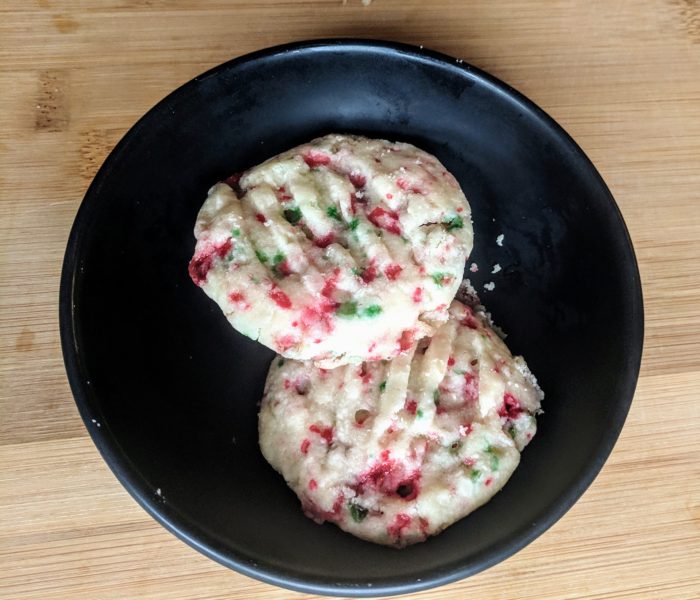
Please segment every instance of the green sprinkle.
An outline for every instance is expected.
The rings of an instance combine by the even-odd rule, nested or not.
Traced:
[[[416,415],[418,418],[422,418],[423,416],[423,411],[420,409],[418,409],[416,413]]]
[[[436,388],[433,393],[433,399],[436,406],[439,404],[440,396],[440,394],[439,389]]]
[[[382,307],[376,304],[375,304],[368,306],[363,310],[363,314],[368,317],[373,317],[379,315],[382,311]]]
[[[326,210],[326,214],[331,218],[332,218],[338,221],[342,221],[342,218],[338,210],[335,206],[329,206]]]
[[[292,224],[296,224],[302,217],[301,210],[297,207],[285,209],[284,214],[285,219]]]
[[[368,513],[368,509],[365,508],[353,503],[349,503],[349,510],[352,518],[356,523],[360,523],[364,520]]]
[[[385,379],[384,381],[383,380],[379,385],[379,389],[380,393],[383,393],[385,391],[387,383]]]
[[[467,373],[467,371],[465,370],[460,369],[456,369],[454,370],[455,374],[459,375],[463,375]]]
[[[355,218],[351,220],[348,225],[351,230],[354,231],[356,230],[359,224],[359,220],[356,218]]]
[[[401,237],[402,240],[405,244],[409,241],[406,237],[402,236]]]
[[[263,252],[259,250],[255,251],[256,256],[261,263],[266,263],[268,260],[268,256]]]
[[[453,229],[458,229],[463,228],[463,220],[458,214],[451,219],[445,222],[447,225],[447,230],[450,231]]]
[[[241,232],[240,233],[240,229],[236,228],[234,228],[231,233],[233,237],[239,237]]]
[[[450,276],[448,273],[441,272],[437,272],[432,274],[432,278],[434,282],[437,286],[441,287],[449,280]]]
[[[354,268],[353,266],[352,271],[354,275],[359,277],[362,273],[362,269],[355,267]]]
[[[489,445],[486,449],[486,451],[490,456],[490,467],[493,472],[499,469],[500,459],[498,454],[498,450]]]
[[[511,438],[514,439],[515,439],[516,435],[516,430],[514,426],[512,425],[508,428],[508,432]]]
[[[472,469],[469,475],[470,478],[472,482],[477,482],[481,475],[480,471],[476,469]]]
[[[336,314],[340,316],[347,316],[345,317],[355,316],[357,313],[357,302],[342,302],[336,311]]]
[[[462,443],[461,441],[457,441],[450,445],[450,454],[455,455],[459,454],[459,450],[460,451],[462,447]]]
[[[280,358],[277,363],[278,368],[279,367],[282,367],[284,364],[284,359]]]
[[[277,252],[273,258],[273,265],[277,266],[278,265],[286,259],[284,258],[286,258],[284,254],[280,252]]]

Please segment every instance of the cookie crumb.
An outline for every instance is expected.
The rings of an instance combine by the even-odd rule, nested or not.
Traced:
[[[499,263],[496,263],[493,267],[492,272],[490,273],[495,274],[501,271],[502,269]]]
[[[499,234],[501,235],[497,236],[496,241],[497,245],[502,247],[503,245],[504,238],[504,234]]]
[[[472,273],[476,273],[478,270],[478,265],[475,263],[471,263],[470,270]]]
[[[495,283],[492,281],[489,282],[484,284],[484,289],[488,291],[493,291],[495,288]]]

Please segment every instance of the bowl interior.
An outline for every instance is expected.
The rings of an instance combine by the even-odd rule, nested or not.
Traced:
[[[638,273],[626,229],[607,188],[585,156],[549,118],[518,94],[478,71],[430,53],[395,45],[348,42],[299,45],[261,53],[223,65],[176,91],[140,120],[109,157],[86,196],[72,233],[63,274],[61,317],[67,367],[78,405],[100,450],[129,491],[166,526],[215,559],[257,578],[307,591],[363,595],[410,591],[465,576],[504,558],[534,538],[566,511],[596,475],[619,433],[633,393],[641,353],[642,312]],[[523,354],[546,393],[538,432],[511,481],[490,503],[428,542],[398,551],[362,542],[328,524],[319,527],[303,515],[296,497],[263,459],[257,446],[257,408],[272,352],[232,330],[218,308],[189,280],[186,268],[194,247],[193,225],[208,188],[218,180],[304,141],[329,132],[347,132],[411,142],[436,155],[459,180],[473,208],[477,273],[467,272],[514,352]],[[482,289],[489,280],[496,284],[493,292]],[[503,271],[490,274],[497,262]]]

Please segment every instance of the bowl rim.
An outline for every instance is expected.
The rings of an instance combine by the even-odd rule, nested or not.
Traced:
[[[68,240],[61,272],[59,298],[59,319],[61,346],[69,384],[81,417],[98,451],[118,480],[143,509],[170,532],[199,552],[225,566],[257,580],[294,591],[332,596],[373,597],[412,593],[451,583],[478,573],[515,554],[545,532],[571,508],[598,475],[618,439],[632,402],[640,369],[644,337],[643,297],[638,265],[628,230],[618,206],[599,172],[581,148],[555,120],[528,98],[506,83],[465,61],[419,46],[391,41],[351,38],[322,38],[282,44],[248,53],[219,64],[178,87],[153,106],[127,131],[102,164],[87,190],[74,219]],[[97,200],[116,156],[122,153],[148,120],[173,98],[194,87],[204,80],[248,63],[289,54],[335,51],[339,49],[354,52],[376,52],[430,64],[439,68],[449,67],[476,80],[543,123],[591,170],[608,199],[624,235],[623,244],[631,279],[628,283],[630,298],[627,319],[632,324],[623,389],[613,411],[608,428],[602,433],[589,463],[577,476],[575,485],[565,490],[532,526],[514,533],[508,540],[484,553],[478,561],[444,570],[431,577],[408,581],[387,577],[380,582],[332,583],[317,577],[302,576],[270,564],[262,565],[193,530],[193,523],[153,492],[152,487],[138,474],[138,470],[107,426],[101,427],[99,410],[91,398],[89,381],[85,376],[76,330],[74,294],[82,241],[96,212]]]

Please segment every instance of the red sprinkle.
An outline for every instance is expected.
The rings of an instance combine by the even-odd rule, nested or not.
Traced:
[[[379,461],[358,477],[355,486],[356,490],[360,495],[366,487],[371,487],[384,494],[390,496],[398,497],[406,501],[414,500],[419,495],[419,483],[421,475],[419,471],[412,472],[407,474],[404,464],[389,457],[389,451],[385,450],[381,453]]]
[[[407,351],[413,346],[414,340],[414,330],[404,330],[398,340],[399,347],[400,351]]]
[[[300,395],[304,395],[309,392],[310,385],[310,381],[308,377],[304,376],[299,376],[294,382],[295,391]]]
[[[413,415],[415,415],[417,411],[417,401],[413,399],[407,399],[405,403],[404,408],[407,412]]]
[[[371,259],[369,265],[361,272],[361,277],[365,283],[370,283],[376,278],[377,274],[376,262],[375,259]]]
[[[219,245],[207,245],[202,253],[199,256],[195,255],[189,264],[188,269],[189,274],[194,283],[200,286],[206,281],[207,275],[213,264],[214,255],[222,259],[226,256],[231,249],[232,245],[231,238]]]
[[[285,335],[279,337],[275,339],[275,344],[279,352],[283,352],[287,350],[297,344],[298,340],[294,336],[290,335]]]
[[[340,274],[340,268],[336,267],[330,275],[324,279],[324,285],[321,291],[322,295],[330,299],[337,286],[337,284]]]
[[[450,356],[447,363],[448,367],[454,366],[455,362],[455,360],[453,356]]]
[[[229,177],[224,180],[224,182],[232,188],[234,188],[239,182],[243,174],[242,172],[238,172],[240,173],[235,173]]]
[[[478,400],[479,394],[479,381],[477,377],[471,373],[464,373],[465,385],[465,400],[468,402],[473,402]]]
[[[252,306],[246,300],[244,294],[239,292],[235,291],[229,294],[228,297],[231,302],[237,305],[238,309],[245,311],[249,310]]]
[[[316,490],[318,486],[316,481],[315,479],[311,479],[309,482],[308,486],[311,491]]]
[[[315,502],[308,498],[304,498],[302,501],[302,508],[305,514],[318,523],[321,523],[327,520],[330,521],[334,521],[338,519],[345,501],[344,495],[341,492],[337,497],[330,511],[321,509]]]
[[[333,440],[333,427],[320,427],[316,424],[312,424],[308,430],[319,435],[326,443],[330,445]]]
[[[401,537],[402,531],[410,525],[411,521],[411,517],[404,513],[400,513],[396,515],[396,516],[392,524],[387,527],[387,533],[392,537],[397,539]]]
[[[289,265],[289,263],[287,259],[285,259],[275,267],[278,273],[283,276],[287,276],[293,273]]]
[[[277,189],[277,197],[280,202],[285,203],[291,200],[292,200],[292,196],[288,194],[287,195],[286,189],[283,185]]]
[[[402,178],[398,178],[396,182],[399,188],[405,191],[410,191],[417,194],[422,194],[425,192],[418,185],[409,183],[406,179]]]
[[[388,198],[389,200],[393,198],[393,194],[389,193],[387,193],[386,196],[387,200]]]
[[[283,291],[276,287],[274,287],[268,292],[268,296],[281,308],[286,309],[291,309],[292,305],[291,301],[287,295]]]
[[[358,371],[358,375],[361,379],[364,385],[368,385],[371,381],[372,377],[371,372],[368,371],[365,363],[362,363]]]
[[[374,225],[397,235],[401,235],[401,230],[399,222],[399,216],[397,212],[393,211],[388,211],[380,207],[376,207],[368,214],[368,218]]]
[[[488,477],[484,482],[485,486],[490,486],[492,484],[493,480],[493,478],[492,477]]]
[[[303,155],[303,159],[307,165],[311,168],[317,167],[322,165],[326,165],[330,164],[331,160],[330,156],[322,152],[315,150],[310,150],[305,154]]]
[[[207,275],[212,265],[212,255],[206,255],[200,257],[194,258],[190,261],[188,269],[190,277],[196,285],[200,286],[206,281]]]
[[[264,224],[265,223],[267,219],[266,218],[263,214],[259,213],[256,213],[255,217],[257,221]]]
[[[419,303],[422,301],[423,289],[420,287],[418,287],[414,289],[413,296],[412,296],[414,303]]]
[[[349,178],[352,184],[357,188],[363,188],[366,184],[366,179],[364,175],[354,172],[349,173]]]
[[[300,448],[301,453],[305,455],[309,452],[308,451],[311,441],[307,438],[305,438],[302,442]]]
[[[223,259],[228,253],[232,247],[232,240],[229,238],[222,244],[216,247],[215,252],[218,257]]]
[[[335,304],[329,301],[324,297],[320,303],[314,307],[307,306],[303,308],[301,318],[301,327],[304,332],[315,331],[320,327],[324,333],[331,333],[333,330],[333,319],[331,314],[335,309]],[[316,343],[320,343],[322,339],[316,338]]]
[[[361,474],[357,480],[357,486],[360,492],[367,486],[372,486],[384,492],[389,492],[395,489],[398,483],[399,478],[394,475],[394,470],[399,470],[403,474],[403,466],[397,466],[395,461],[389,458],[388,454],[384,454],[385,450],[381,456],[380,461],[375,464],[367,471]]]
[[[395,263],[393,263],[385,268],[384,272],[388,279],[392,281],[396,280],[399,276],[403,269],[401,266]]]
[[[498,412],[499,416],[514,419],[518,417],[524,410],[521,406],[517,398],[515,398],[511,393],[505,393],[503,405],[501,407]]]
[[[474,330],[478,329],[478,324],[474,316],[472,309],[468,306],[464,306],[465,311],[467,315],[462,319],[460,323],[465,326],[469,328]]]
[[[318,238],[314,240],[315,245],[321,248],[324,248],[334,242],[335,238],[335,233],[331,232],[326,235],[322,237]]]
[[[355,193],[351,193],[349,196],[350,206],[350,211],[352,215],[355,215],[357,211],[357,200],[358,200]]]

